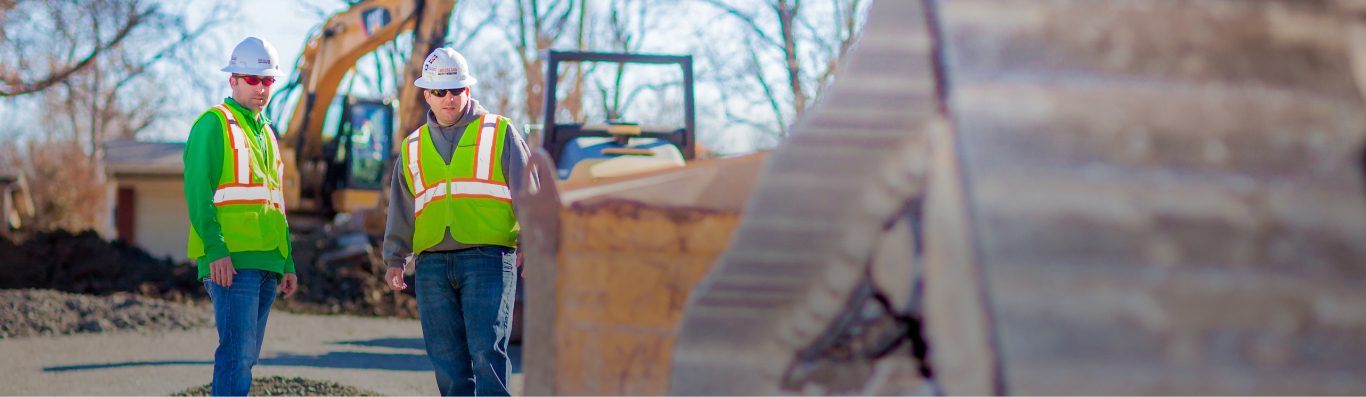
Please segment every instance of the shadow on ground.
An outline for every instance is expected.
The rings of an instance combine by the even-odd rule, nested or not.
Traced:
[[[417,349],[417,353],[385,353],[338,351],[317,355],[282,354],[261,360],[259,365],[325,368],[388,370],[407,371],[432,371],[433,369],[425,353],[422,340],[417,338],[381,338],[368,340],[336,342],[332,344],[340,345],[393,348],[398,349]],[[198,365],[213,365],[213,360],[172,360],[134,361],[118,363],[96,363],[48,367],[43,368],[43,372],[61,372],[149,366]],[[522,369],[521,345],[510,345],[509,350],[513,373],[521,373]]]
[[[425,350],[424,341],[420,338],[378,338],[367,340],[333,342],[330,344],[339,345],[343,345],[392,348],[401,349],[408,349]]]

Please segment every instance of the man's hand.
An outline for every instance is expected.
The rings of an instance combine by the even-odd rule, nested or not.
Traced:
[[[226,288],[231,286],[233,278],[236,272],[230,257],[223,257],[210,263],[211,271],[210,278],[215,283]]]
[[[286,273],[281,283],[280,292],[283,293],[286,299],[290,298],[297,290],[298,284],[297,274],[293,273]]]
[[[518,270],[518,274],[524,277],[525,269],[523,265],[524,259],[524,255],[522,250],[516,251],[516,256],[515,265]]]
[[[385,276],[386,283],[393,291],[401,291],[407,288],[407,285],[404,279],[404,269],[401,267],[388,267]]]

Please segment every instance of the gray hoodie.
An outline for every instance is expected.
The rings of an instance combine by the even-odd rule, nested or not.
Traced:
[[[414,194],[405,182],[404,167],[397,163],[393,171],[388,208],[388,215],[383,247],[383,258],[388,267],[402,267],[412,253]],[[431,110],[427,111],[427,125],[432,136],[432,141],[444,162],[448,162],[467,125],[488,113],[477,101],[470,99],[464,113],[455,124],[449,127],[440,126]],[[512,203],[514,214],[517,208],[516,192],[520,186],[522,173],[529,155],[525,141],[513,124],[509,123],[501,161],[510,191],[514,192]],[[427,251],[450,251],[480,246],[460,243],[453,239],[448,230],[445,239]]]

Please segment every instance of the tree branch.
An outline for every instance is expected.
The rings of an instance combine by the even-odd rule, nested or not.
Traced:
[[[704,3],[711,5],[721,10],[725,13],[734,16],[742,22],[766,44],[779,48],[784,47],[781,43],[767,34],[755,21],[755,16],[746,14],[740,10],[731,5],[718,0],[704,0]]]
[[[760,85],[771,109],[773,111],[780,135],[784,137],[787,135],[787,127],[784,116],[774,92],[764,77],[764,73],[762,65],[757,56],[757,52],[752,49],[748,52],[750,56],[751,68],[754,72],[754,76]]]
[[[159,6],[153,5],[140,12],[134,13],[116,33],[110,41],[98,44],[94,49],[78,62],[55,72],[49,76],[32,82],[25,82],[18,79],[16,74],[12,75],[16,77],[11,81],[11,73],[0,73],[6,79],[4,87],[0,87],[0,97],[15,96],[41,91],[67,78],[91,64],[96,58],[106,51],[117,46],[137,27],[149,16],[155,13]]]

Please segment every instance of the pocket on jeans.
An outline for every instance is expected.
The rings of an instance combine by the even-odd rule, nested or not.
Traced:
[[[205,277],[202,281],[205,291],[211,298],[213,298],[218,287],[216,283],[209,277]]]

